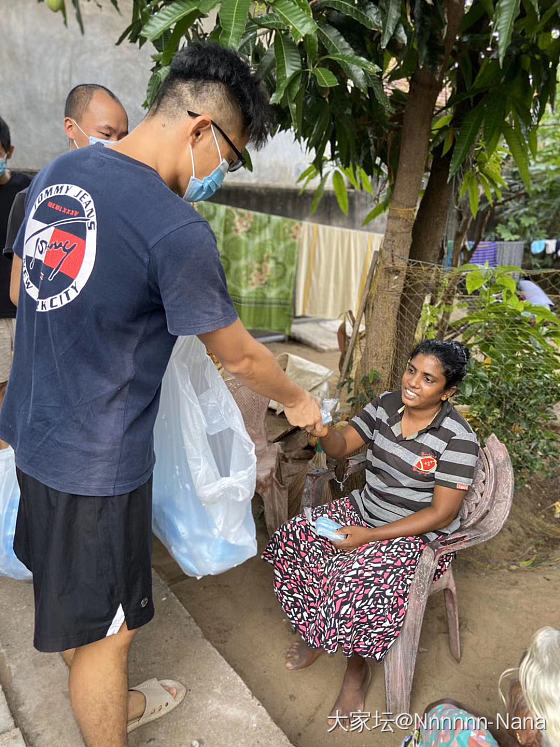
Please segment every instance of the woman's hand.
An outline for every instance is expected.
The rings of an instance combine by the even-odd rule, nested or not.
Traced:
[[[333,543],[337,548],[349,551],[353,550],[363,545],[368,544],[376,539],[372,535],[374,530],[368,527],[354,526],[346,526],[341,528],[336,532],[341,535],[346,534],[346,538],[341,542],[337,542]]]

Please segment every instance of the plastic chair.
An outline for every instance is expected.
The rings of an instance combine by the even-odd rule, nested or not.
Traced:
[[[269,443],[267,435],[265,421],[269,399],[255,392],[234,377],[225,381],[228,388],[240,410],[248,433],[255,445],[255,451],[257,462],[256,494],[260,496],[263,501],[266,526],[269,536],[288,519],[288,492],[286,487],[281,484],[277,477],[278,473],[280,450],[279,444]]]
[[[491,539],[502,529],[511,509],[514,490],[514,478],[510,459],[506,447],[492,434],[480,451],[473,484],[467,492],[461,508],[459,529],[444,539],[433,541],[424,548],[411,586],[406,617],[400,633],[384,660],[386,699],[386,711],[394,714],[408,713],[419,639],[428,596],[438,591],[444,592],[449,634],[449,644],[452,655],[459,662],[461,658],[461,651],[456,587],[451,566],[438,581],[432,582],[439,559],[442,555],[464,549]],[[333,470],[315,470],[308,475],[307,482],[314,506],[324,504],[323,495],[325,485],[336,476]],[[365,453],[347,460],[344,479],[365,469]]]

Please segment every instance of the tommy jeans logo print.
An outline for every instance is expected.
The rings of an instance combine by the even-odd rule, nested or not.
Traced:
[[[435,472],[437,468],[437,461],[433,455],[422,452],[421,456],[416,462],[413,468],[414,471],[419,472],[426,474],[431,474]]]
[[[23,279],[25,290],[37,303],[37,311],[46,312],[60,308],[74,300],[85,286],[94,267],[96,252],[97,222],[94,201],[88,193],[76,185],[60,184],[43,189],[34,202],[25,230],[23,270]]]

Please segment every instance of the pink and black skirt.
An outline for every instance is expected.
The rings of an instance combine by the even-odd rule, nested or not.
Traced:
[[[340,550],[326,538],[316,535],[305,518],[301,514],[282,525],[271,538],[262,556],[274,566],[274,588],[276,596],[292,624],[308,646],[334,654],[339,648],[347,658],[355,654],[381,661],[400,633],[407,609],[409,591],[419,559],[426,544],[424,538],[411,536],[369,543],[352,551]],[[313,509],[313,519],[325,515],[344,526],[367,526],[348,497]],[[454,556],[450,554],[441,558],[433,580],[442,576]]]

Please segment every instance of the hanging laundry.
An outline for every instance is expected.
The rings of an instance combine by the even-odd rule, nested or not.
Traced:
[[[485,265],[486,263],[490,267],[498,267],[497,258],[497,242],[493,241],[489,242],[480,241],[469,261],[470,264]]]
[[[545,240],[534,240],[531,244],[531,254],[536,255],[540,254],[545,251]]]
[[[296,277],[295,310],[296,316],[335,319],[348,310],[357,311],[365,285],[373,253],[379,251],[384,235],[303,222]]]
[[[525,243],[524,241],[507,241],[505,242],[497,242],[497,262],[498,266],[511,266],[520,267],[522,266]]]
[[[549,240],[545,240],[545,252],[547,255],[551,255],[555,253],[556,251],[556,240],[552,239],[547,239]]]
[[[265,330],[287,334],[291,330],[293,315],[293,301],[298,244],[302,224],[293,220],[256,212],[245,211],[209,202],[201,202],[196,205],[197,210],[210,224],[216,236],[230,294],[240,318],[247,328]]]
[[[556,250],[555,255],[557,259],[560,259],[560,239],[557,239],[556,242]]]

